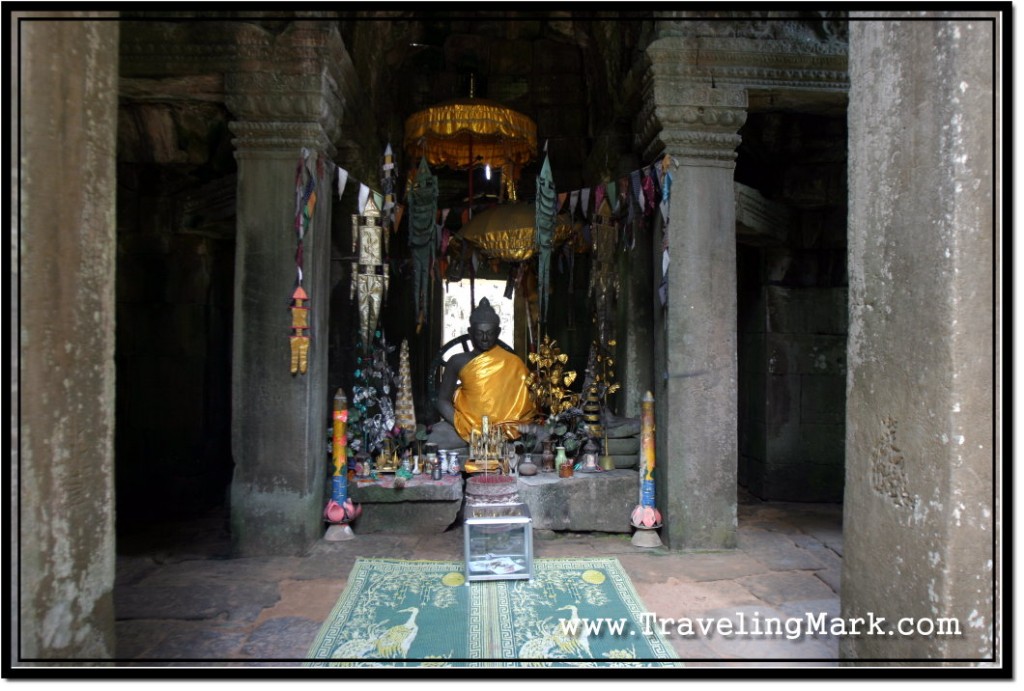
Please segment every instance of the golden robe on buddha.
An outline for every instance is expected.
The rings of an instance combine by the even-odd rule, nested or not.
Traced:
[[[459,372],[461,383],[454,396],[454,426],[461,438],[468,440],[473,429],[480,430],[482,417],[487,414],[491,425],[509,422],[530,423],[538,412],[524,381],[528,373],[525,365],[519,357],[501,347],[497,346],[472,358]]]

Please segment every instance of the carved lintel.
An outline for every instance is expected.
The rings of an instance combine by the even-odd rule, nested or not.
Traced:
[[[849,87],[847,45],[842,42],[826,42],[773,38],[753,38],[736,35],[718,36],[679,36],[655,40],[646,48],[643,64],[637,69],[648,74],[644,80],[649,81],[651,72],[663,77],[695,82],[704,82],[718,86],[751,89],[790,89],[846,93]],[[718,22],[724,27],[732,26],[732,22]]]
[[[846,45],[848,41],[847,13],[840,11],[803,11],[795,18],[792,11],[779,11],[757,12],[726,10],[679,10],[662,13],[655,27],[655,36],[660,37],[738,37],[760,39],[779,39],[813,46],[820,50]]]

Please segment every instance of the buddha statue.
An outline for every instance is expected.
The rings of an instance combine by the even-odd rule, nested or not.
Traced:
[[[434,425],[430,438],[442,448],[452,448],[466,445],[473,429],[480,430],[483,417],[487,416],[491,425],[503,425],[513,438],[519,436],[520,430],[534,421],[538,411],[525,382],[528,371],[523,361],[516,355],[499,346],[500,319],[487,299],[483,298],[470,315],[468,332],[473,347],[471,351],[455,354],[447,361],[438,393],[437,408],[443,420]]]

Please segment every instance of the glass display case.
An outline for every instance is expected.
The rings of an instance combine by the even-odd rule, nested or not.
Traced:
[[[504,504],[467,504],[465,508],[464,532],[465,542],[466,577],[468,581],[519,579],[530,579],[532,575],[532,521],[528,507],[523,503]]]

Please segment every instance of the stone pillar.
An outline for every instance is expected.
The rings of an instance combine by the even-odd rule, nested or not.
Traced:
[[[15,453],[10,503],[16,533],[18,593],[12,647],[13,665],[24,659],[106,658],[115,656],[113,593],[115,556],[113,450],[115,403],[115,222],[118,23],[108,19],[117,13],[47,12],[48,19],[33,18],[34,13],[14,14],[11,36],[22,41],[14,50],[18,63],[16,138],[21,148],[13,222],[17,256],[12,292],[17,334],[18,371],[13,373],[16,426],[12,430]]]
[[[738,133],[746,117],[747,94],[742,88],[724,87],[682,76],[678,63],[687,39],[665,38],[653,42],[646,51],[651,64],[645,79],[645,104],[639,130],[646,133],[645,162],[664,152],[675,158],[666,238],[671,259],[667,274],[667,305],[662,309],[656,293],[656,312],[660,312],[655,375],[657,410],[658,503],[665,520],[661,535],[671,548],[735,546],[737,458],[737,330],[735,197],[733,179]],[[655,241],[655,282],[661,281],[661,245]]]
[[[850,23],[849,178],[849,323],[842,617],[885,616],[890,628],[903,616],[940,627],[942,618],[956,618],[960,635],[917,632],[879,636],[847,636],[840,639],[840,657],[900,660],[991,660],[995,649],[994,562],[996,491],[994,472],[1001,454],[994,446],[994,152],[997,144],[993,130],[995,22],[940,17],[924,22],[916,12],[912,21],[855,21]]]
[[[231,491],[231,529],[236,554],[299,554],[322,535],[326,475],[328,402],[327,379],[331,205],[334,196],[330,166],[320,184],[314,218],[304,238],[304,287],[310,299],[311,342],[307,374],[290,374],[290,298],[296,284],[295,179],[302,148],[310,149],[312,162],[319,152],[331,160],[341,102],[331,70],[343,48],[336,26],[298,22],[276,36],[250,25],[240,28],[241,58],[238,71],[226,75],[227,106],[239,120],[231,123],[238,167],[232,405],[232,442],[235,470]]]

